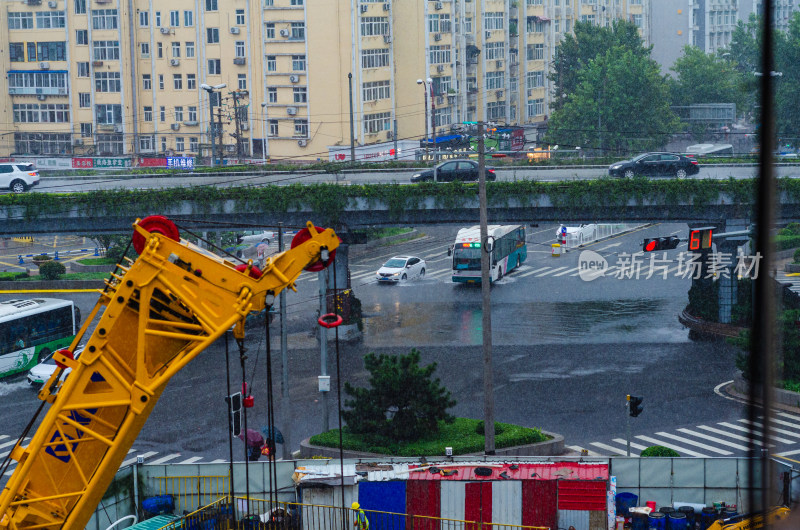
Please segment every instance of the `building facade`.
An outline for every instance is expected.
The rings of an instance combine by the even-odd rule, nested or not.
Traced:
[[[605,25],[620,17],[635,22],[648,42],[651,22],[650,0],[368,0],[311,3],[307,0],[172,0],[168,3],[151,0],[2,0],[0,11],[0,64],[6,73],[0,88],[0,156],[89,156],[127,157],[143,162],[151,156],[211,156],[212,150],[227,158],[327,159],[327,145],[350,145],[351,116],[357,145],[385,142],[395,138],[419,140],[435,127],[437,134],[450,134],[452,124],[481,120],[510,124],[537,124],[547,119],[551,88],[547,73],[560,40],[580,20]]]

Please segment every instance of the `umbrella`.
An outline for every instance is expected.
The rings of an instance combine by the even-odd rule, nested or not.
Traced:
[[[282,434],[278,429],[273,426],[272,427],[264,426],[261,430],[264,436],[267,440],[271,440],[276,443],[284,444],[284,438]]]
[[[263,444],[264,440],[261,434],[257,430],[247,428],[247,432],[246,443],[249,446],[254,446],[259,447]],[[239,434],[239,438],[245,441],[245,433],[243,432]]]

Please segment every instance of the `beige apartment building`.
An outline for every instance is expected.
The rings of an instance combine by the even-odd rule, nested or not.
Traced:
[[[351,95],[356,145],[366,145],[399,139],[420,140],[434,126],[438,135],[449,134],[454,123],[482,120],[521,125],[545,122],[551,89],[547,69],[561,40],[578,19],[604,25],[619,17],[638,23],[647,41],[649,0],[361,0],[349,2],[330,0],[0,0],[0,63],[6,74],[0,82],[0,156],[129,157],[137,160],[153,156],[209,156],[214,140],[227,158],[328,159],[328,146],[350,145]],[[222,121],[222,129],[210,126],[211,114]]]

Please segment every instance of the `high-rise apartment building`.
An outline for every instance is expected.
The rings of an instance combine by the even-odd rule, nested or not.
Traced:
[[[541,123],[547,115],[551,89],[547,71],[561,38],[580,20],[605,25],[620,17],[635,22],[649,41],[649,0],[483,0],[316,2],[301,0],[3,0],[0,9],[0,65],[6,70],[5,86],[0,85],[0,155],[92,156],[209,155],[212,143],[221,144],[225,156],[313,159],[327,157],[327,146],[350,144],[350,101],[352,96],[355,141],[359,145],[384,142],[397,136],[417,140],[424,136],[426,118],[439,134],[447,134],[454,123],[481,120],[510,124]],[[212,115],[224,123],[221,129],[210,125]],[[227,86],[211,93],[200,85]]]

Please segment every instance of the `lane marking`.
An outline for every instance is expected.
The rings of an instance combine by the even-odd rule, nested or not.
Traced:
[[[602,456],[602,455],[586,449],[580,446],[574,445],[570,445],[572,446],[567,446],[568,448],[578,452],[581,453],[586,450],[586,456]]]
[[[706,439],[720,445],[724,445],[736,449],[744,451],[748,451],[751,449],[749,447],[738,444],[702,433],[688,429],[684,428],[679,428],[678,431],[699,438]]]
[[[618,449],[618,448],[598,442],[591,442],[590,445],[597,447],[616,454],[623,456],[627,456],[627,450]],[[633,456],[635,455],[630,455]]]
[[[536,273],[548,270],[549,270],[553,267],[549,267],[545,266],[545,267],[533,269],[534,270],[527,271],[517,276],[518,278],[522,278]]]
[[[182,455],[179,453],[172,453],[174,454],[167,455],[158,459],[148,462],[148,464],[161,464],[166,462],[170,460],[175,460],[173,459],[178,458]]]
[[[703,443],[693,441],[680,436],[665,432],[657,432],[656,435],[676,440],[682,443],[687,444],[698,447],[719,454],[727,456],[735,454],[726,450],[715,448]]]
[[[194,456],[196,457],[192,457],[180,462],[177,462],[177,464],[191,464],[198,461],[202,460],[204,458],[201,456]]]
[[[636,443],[632,441],[631,441],[630,445],[632,449],[633,448],[637,449],[640,451],[647,449],[647,447]],[[627,441],[623,439],[619,438],[616,438],[611,441],[613,441],[627,447]]]
[[[800,425],[794,423],[776,419],[771,417],[770,420],[773,423],[790,427],[797,429],[800,429]]]
[[[752,436],[757,436],[764,437],[764,434],[745,427],[740,426],[725,422],[718,422],[718,425],[745,432],[749,433]],[[775,441],[788,444],[792,444],[796,443],[796,441],[778,437],[773,435],[768,435],[767,437]]]
[[[800,438],[800,434],[798,434],[788,430],[774,427],[772,427],[769,431],[782,434],[796,438]],[[752,422],[747,419],[740,419],[739,422],[750,424],[757,428],[764,429],[763,423],[756,422]]]
[[[560,267],[550,271],[546,271],[542,274],[538,274],[534,277],[538,278],[546,276],[561,270],[563,269],[567,269],[569,267]]]
[[[710,456],[705,454],[693,451],[678,445],[670,442],[666,442],[647,436],[637,435],[636,438],[658,445],[661,445],[672,449],[679,452],[682,456],[686,454],[696,457],[706,458]]]
[[[554,275],[554,277],[558,277],[571,273],[577,269],[568,268],[567,270]]]
[[[710,431],[730,438],[760,446],[765,446],[764,442],[754,439],[749,438],[718,429],[713,427],[703,425],[699,425],[697,428]],[[768,448],[774,446],[773,444],[767,444]]]
[[[135,464],[140,456],[144,459],[148,458],[159,453],[155,452],[149,451],[151,452],[146,452],[138,455],[130,459],[123,461],[123,462],[120,467],[124,467],[130,465]]]

